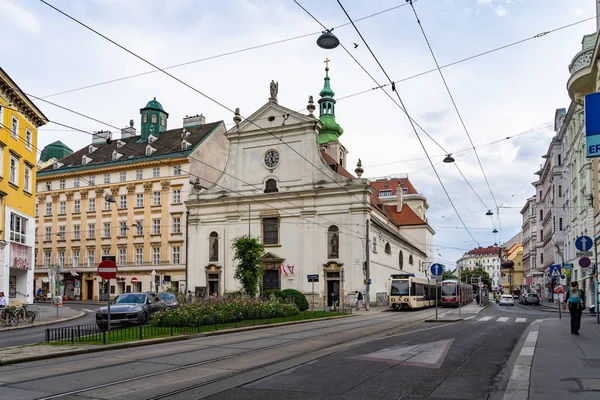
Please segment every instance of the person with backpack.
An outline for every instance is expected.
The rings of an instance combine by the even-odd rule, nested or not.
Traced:
[[[571,315],[571,334],[575,335],[579,335],[580,324],[581,322],[582,313],[585,307],[585,296],[584,292],[580,289],[577,282],[572,282],[570,290],[567,291],[567,297],[563,309],[569,308],[569,311]]]

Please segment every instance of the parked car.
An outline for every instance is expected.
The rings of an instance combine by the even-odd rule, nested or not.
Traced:
[[[160,299],[165,303],[166,307],[171,308],[177,307],[180,305],[175,294],[171,292],[160,292],[159,295]]]
[[[500,298],[500,302],[499,304],[500,306],[505,305],[509,305],[514,306],[514,299],[512,295],[508,294],[502,294]]]
[[[526,295],[524,299],[523,300],[523,304],[527,305],[531,304],[540,306],[539,305],[540,303],[540,299],[538,295],[533,293]]]
[[[521,304],[525,304],[525,298],[527,297],[528,293],[522,293],[520,297],[519,295],[519,303]]]
[[[143,293],[126,293],[119,295],[111,301],[110,311],[111,327],[114,325],[133,324],[143,324],[148,322],[155,313],[164,309],[166,305],[160,298],[158,294],[153,292],[147,292]],[[100,329],[106,329],[108,325],[108,306],[98,308],[96,315],[96,323]]]

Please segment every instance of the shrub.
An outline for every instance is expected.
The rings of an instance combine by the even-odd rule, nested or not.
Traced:
[[[273,290],[268,290],[264,291],[261,297],[265,300],[274,300],[281,299],[280,290],[278,289],[271,289]]]
[[[297,306],[300,311],[304,311],[308,309],[309,305],[307,300],[305,296],[299,291],[294,289],[287,289],[280,291],[279,295],[284,301],[291,302]]]
[[[166,309],[154,315],[152,322],[155,326],[191,327],[202,325],[237,322],[247,319],[262,319],[293,316],[299,313],[298,307],[292,303],[286,303],[278,301],[264,301],[253,299],[222,299],[186,304],[176,308]]]

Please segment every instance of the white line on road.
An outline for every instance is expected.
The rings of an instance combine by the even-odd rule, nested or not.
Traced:
[[[508,319],[508,317],[501,317],[496,321],[501,322],[506,322]]]
[[[525,322],[528,320],[525,318],[516,318],[516,322]]]
[[[485,321],[489,321],[492,317],[487,316],[489,317],[484,317],[480,318],[480,321],[485,322]]]
[[[95,313],[97,311],[93,310],[87,309],[82,309],[82,311],[91,313]]]

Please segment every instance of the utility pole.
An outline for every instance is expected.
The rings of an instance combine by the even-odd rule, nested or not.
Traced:
[[[366,283],[365,298],[365,310],[368,311],[370,310],[370,250],[369,229],[369,225],[370,221],[368,218],[366,221],[366,239],[365,270],[365,279]]]
[[[248,204],[248,235],[249,239],[251,235],[251,206],[252,205]]]

